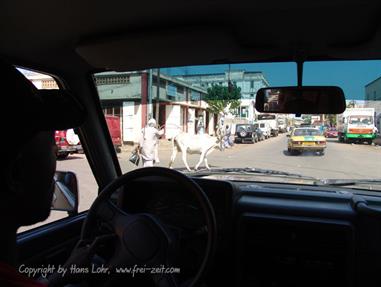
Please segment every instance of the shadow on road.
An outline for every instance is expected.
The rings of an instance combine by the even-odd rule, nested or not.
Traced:
[[[65,161],[79,159],[84,159],[81,157],[73,155],[70,155],[66,158],[57,158],[57,161]]]
[[[347,145],[351,145],[351,144],[356,145],[367,146],[371,146],[367,143],[365,143],[356,141],[344,143],[345,142],[339,142],[337,138],[327,138],[327,142],[331,144],[336,144]]]
[[[283,150],[283,154],[286,156],[297,157],[305,157],[318,156],[322,156],[316,152],[310,151],[306,151],[299,153],[292,154],[287,151],[288,150]]]

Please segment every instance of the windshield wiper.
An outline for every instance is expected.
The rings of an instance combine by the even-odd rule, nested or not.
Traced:
[[[288,177],[295,177],[304,179],[317,180],[316,178],[299,174],[297,173],[293,173],[282,171],[267,169],[255,168],[249,167],[245,167],[247,168],[213,168],[209,170],[205,169],[194,172],[189,172],[189,174],[196,177],[200,176],[210,175],[218,173],[237,174],[257,174],[272,175],[276,175]],[[188,171],[184,168],[179,168],[181,169],[176,169],[183,172],[187,172]]]
[[[347,186],[354,185],[369,184],[380,185],[381,183],[381,179],[323,179],[325,180],[320,180],[321,185],[338,186]]]

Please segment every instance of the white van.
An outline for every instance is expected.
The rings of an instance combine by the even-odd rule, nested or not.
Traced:
[[[260,121],[262,122],[258,122],[259,126],[259,128],[263,133],[266,139],[271,137],[271,128],[270,124],[266,121]]]

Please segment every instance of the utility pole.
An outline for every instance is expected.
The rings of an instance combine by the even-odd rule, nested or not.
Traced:
[[[152,69],[149,69],[148,89],[148,110],[147,117],[148,115],[148,120],[152,118],[153,117],[152,112],[152,80],[153,78],[152,73]]]
[[[157,122],[158,124],[159,122],[159,110],[160,104],[159,106],[160,96],[160,70],[158,67],[157,72],[157,81],[156,98],[156,105],[155,118]]]

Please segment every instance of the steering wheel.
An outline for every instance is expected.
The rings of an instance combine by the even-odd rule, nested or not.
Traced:
[[[170,179],[176,182],[183,192],[190,192],[197,200],[202,210],[204,216],[207,229],[207,242],[204,257],[200,266],[196,274],[191,281],[185,284],[187,286],[197,286],[205,274],[214,254],[217,234],[215,214],[208,198],[198,184],[185,175],[175,170],[159,167],[148,167],[134,170],[123,175],[116,179],[106,186],[93,203],[89,210],[82,229],[81,236],[81,240],[89,240],[94,239],[94,231],[98,230],[98,221],[108,224],[111,228],[117,239],[116,248],[114,254],[107,264],[108,268],[135,266],[158,266],[175,267],[170,264],[176,256],[176,238],[166,226],[155,216],[147,213],[133,214],[126,213],[110,201],[111,195],[122,186],[126,186],[124,195],[128,198],[128,184],[137,179],[149,176],[158,176]],[[174,275],[170,273],[151,275],[156,286],[164,287],[176,287],[180,284]]]

